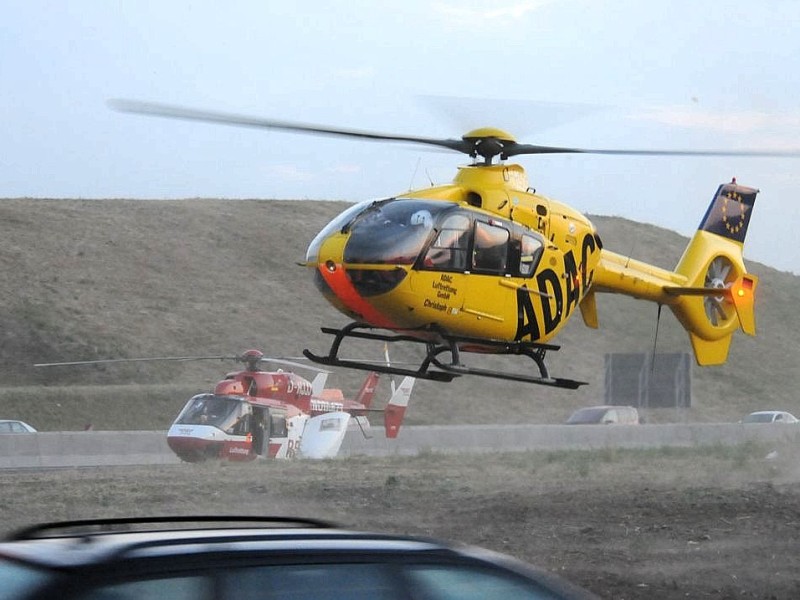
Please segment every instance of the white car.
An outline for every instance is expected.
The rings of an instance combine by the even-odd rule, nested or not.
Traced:
[[[36,433],[37,430],[25,422],[17,420],[0,420],[0,434],[7,433]]]
[[[800,422],[795,416],[788,412],[782,411],[771,411],[758,411],[751,413],[742,419],[741,423],[796,423]]]

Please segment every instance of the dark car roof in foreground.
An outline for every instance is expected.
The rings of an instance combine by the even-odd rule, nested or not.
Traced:
[[[411,555],[420,560],[474,565],[489,564],[533,578],[559,592],[563,598],[596,598],[592,594],[548,571],[533,566],[508,555],[477,547],[450,543],[423,537],[359,531],[340,528],[328,522],[312,519],[277,517],[182,517],[170,517],[105,519],[47,523],[20,530],[0,541],[0,557],[46,569],[81,572],[102,565],[114,567],[118,561],[168,558],[168,562],[197,555],[222,555],[241,552],[249,555],[309,558],[315,556],[327,561],[347,556],[347,560],[406,560]]]
[[[214,550],[243,551],[295,552],[326,551],[414,552],[453,549],[440,542],[405,536],[340,529],[327,522],[302,519],[249,519],[220,517],[194,518],[116,519],[49,523],[18,531],[0,543],[0,556],[12,557],[43,566],[66,567],[126,558],[198,553]],[[164,527],[172,522],[178,527]]]

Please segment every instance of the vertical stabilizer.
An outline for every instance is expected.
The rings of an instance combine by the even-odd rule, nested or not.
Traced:
[[[405,414],[415,381],[415,378],[406,376],[395,389],[390,400],[385,409],[384,414],[385,432],[386,438],[396,438],[399,432]]]
[[[312,382],[312,397],[318,398],[322,396],[324,391],[327,379],[328,372],[321,372],[317,374]]]
[[[355,401],[363,405],[368,408],[370,407],[376,390],[379,378],[379,374],[375,372],[370,372],[364,382],[355,399]]]
[[[707,232],[723,237],[743,245],[749,224],[756,196],[760,190],[739,185],[734,180],[730,183],[720,185],[698,229]]]

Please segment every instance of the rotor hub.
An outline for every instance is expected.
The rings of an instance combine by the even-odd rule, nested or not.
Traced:
[[[259,369],[258,365],[264,357],[264,355],[261,351],[254,349],[245,351],[241,356],[240,359],[246,366],[247,370],[252,371],[258,371]]]
[[[462,136],[462,140],[471,146],[468,154],[473,158],[482,157],[486,165],[491,165],[494,157],[499,155],[503,159],[508,158],[505,154],[506,148],[517,143],[514,137],[506,131],[497,128],[485,127],[470,131]]]
[[[736,277],[733,265],[730,260],[722,256],[718,256],[709,264],[704,283],[705,287],[713,289],[724,290],[730,288],[732,280]],[[725,307],[726,303],[726,297],[724,294],[717,296],[705,296],[704,303],[707,317],[713,326],[722,326],[732,317]]]
[[[717,278],[712,278],[709,283],[709,287],[710,287],[718,289],[723,289],[726,287],[726,283],[723,279]]]

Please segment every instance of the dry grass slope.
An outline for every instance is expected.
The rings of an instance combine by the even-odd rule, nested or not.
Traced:
[[[99,428],[164,429],[190,393],[208,390],[234,363],[154,363],[100,367],[33,369],[33,363],[106,358],[233,354],[254,346],[272,355],[297,356],[306,347],[323,352],[329,340],[318,327],[348,322],[319,297],[307,272],[297,265],[316,232],[346,205],[338,202],[204,199],[171,201],[0,199],[0,330],[0,398],[2,417],[22,417],[44,430],[80,428],[88,420]],[[604,353],[652,351],[657,307],[622,297],[603,296],[599,300],[600,330],[589,330],[576,317],[559,340],[562,350],[549,356],[551,373],[591,382],[577,393],[473,377],[449,384],[419,382],[409,413],[408,423],[561,422],[574,408],[603,400]],[[726,366],[693,370],[693,409],[680,417],[695,420],[737,420],[744,411],[773,407],[800,412],[795,308],[799,278],[756,263],[748,267],[760,276],[757,338],[737,334]],[[600,217],[594,219],[606,247],[664,267],[673,268],[688,240],[672,232],[616,218]],[[667,310],[659,328],[659,352],[689,351],[688,338]],[[341,371],[334,380],[348,391],[358,387],[363,374]],[[669,411],[650,415],[654,421],[674,420],[679,416]],[[397,350],[394,359],[407,357],[411,351]],[[496,363],[497,359],[476,356],[476,361]]]

